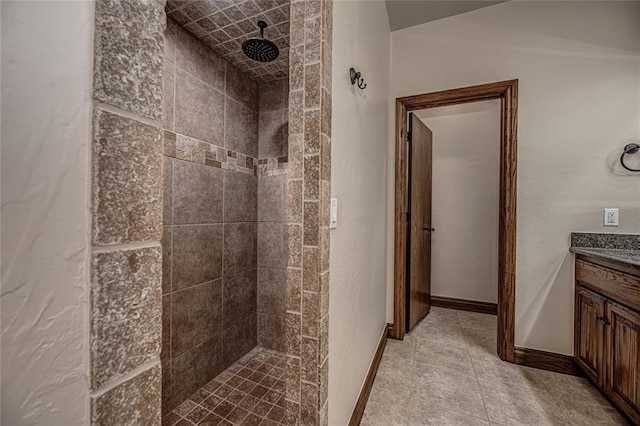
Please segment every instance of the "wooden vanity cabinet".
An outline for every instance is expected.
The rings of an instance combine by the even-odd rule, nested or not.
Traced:
[[[576,291],[576,310],[575,321],[576,325],[575,334],[575,361],[593,381],[600,386],[604,386],[605,368],[605,323],[600,319],[605,317],[605,299],[597,294],[583,287],[578,287]]]
[[[575,318],[574,354],[576,363],[596,385],[600,387],[613,403],[631,419],[636,425],[640,425],[640,268],[626,267],[593,258],[578,255],[576,263]]]
[[[626,412],[640,413],[640,314],[613,303],[607,303],[608,330],[607,337],[607,352],[609,356],[606,375],[606,388],[611,399]],[[638,423],[639,415],[635,422]]]

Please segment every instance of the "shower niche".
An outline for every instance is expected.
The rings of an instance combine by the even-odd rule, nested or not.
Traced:
[[[286,250],[286,194],[288,138],[289,3],[280,1],[232,3],[211,1],[169,1],[166,8],[167,20],[164,61],[163,156],[164,189],[163,230],[162,406],[163,424],[173,425],[185,419],[195,424],[217,424],[224,419],[231,423],[258,424],[262,421],[284,422]],[[263,49],[262,56],[273,61],[261,62],[244,55],[242,44],[263,29],[270,44],[254,42],[251,49]],[[263,21],[268,27],[258,29],[258,21]]]

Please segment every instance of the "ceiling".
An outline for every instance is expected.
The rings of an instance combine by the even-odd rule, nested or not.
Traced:
[[[252,79],[259,82],[264,82],[287,78],[289,68],[289,29],[290,0],[168,0],[166,8],[167,16],[174,20],[237,68],[244,72]],[[266,63],[255,61],[245,56],[241,49],[242,42],[248,38],[258,36],[259,30],[257,23],[260,19],[268,24],[263,35],[278,46],[280,54],[276,60]]]
[[[437,0],[385,0],[386,4],[391,31],[398,30],[451,16],[494,5],[505,2],[506,1],[479,1]]]

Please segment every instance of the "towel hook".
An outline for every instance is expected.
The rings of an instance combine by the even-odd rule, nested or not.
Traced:
[[[368,86],[367,85],[362,77],[360,72],[356,72],[356,71],[353,67],[351,68],[350,69],[350,78],[352,85],[357,83],[357,85],[360,89],[364,89]]]

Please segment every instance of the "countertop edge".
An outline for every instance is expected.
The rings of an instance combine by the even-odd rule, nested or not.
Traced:
[[[626,250],[606,249],[587,247],[570,247],[570,251],[571,253],[597,257],[602,259],[616,262],[635,267],[640,267],[640,250]]]

